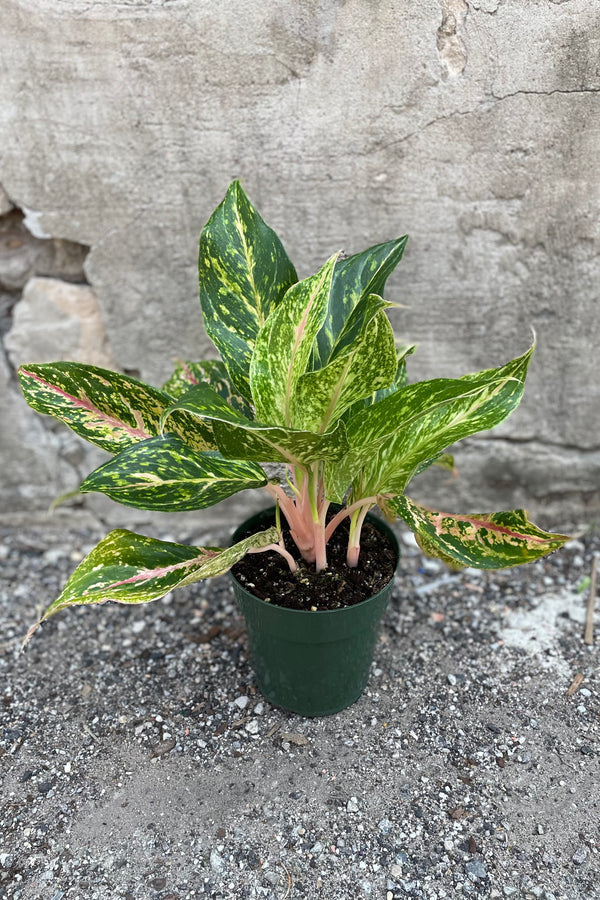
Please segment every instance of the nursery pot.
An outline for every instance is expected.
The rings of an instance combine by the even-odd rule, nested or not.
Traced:
[[[367,683],[379,630],[379,624],[392,592],[393,579],[375,595],[354,605],[333,610],[311,611],[288,609],[266,602],[249,592],[232,574],[234,592],[238,606],[246,621],[251,660],[259,688],[265,697],[275,705],[304,716],[320,716],[333,714],[349,706],[359,698]],[[237,542],[243,533],[268,527],[274,523],[274,511],[271,507],[247,519],[233,534],[232,543]],[[399,559],[398,542],[392,530],[379,518],[368,515],[367,520],[391,542]]]

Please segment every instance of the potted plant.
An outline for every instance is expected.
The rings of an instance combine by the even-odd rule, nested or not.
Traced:
[[[21,366],[18,374],[26,400],[35,410],[59,418],[84,438],[114,455],[82,481],[80,492],[99,491],[127,506],[173,512],[206,508],[244,489],[263,489],[275,503],[275,509],[240,529],[228,548],[196,547],[157,540],[120,529],[113,531],[83,560],[40,621],[69,606],[104,602],[141,603],[157,599],[177,587],[226,572],[241,561],[279,561],[272,587],[259,585],[242,571],[234,581],[236,595],[248,625],[250,647],[259,686],[272,702],[306,715],[332,713],[356,700],[367,681],[379,621],[391,590],[399,550],[392,533],[380,519],[369,522],[369,512],[377,507],[389,522],[400,516],[414,532],[422,550],[456,567],[500,568],[532,561],[560,547],[568,537],[539,530],[521,510],[488,514],[452,515],[426,508],[405,494],[409,482],[431,464],[454,467],[446,449],[458,440],[501,423],[519,403],[533,347],[506,364],[454,379],[439,378],[409,385],[405,361],[414,348],[396,344],[382,296],[386,280],[403,255],[406,236],[346,258],[335,253],[316,273],[300,282],[279,238],[263,221],[236,180],[201,233],[199,259],[200,298],[205,328],[222,359],[180,363],[160,390],[117,372],[71,362]],[[387,547],[388,570],[381,585],[381,564],[369,567],[365,531],[372,552]],[[348,588],[372,568],[359,590],[364,600]],[[280,474],[267,473],[265,463],[279,463]],[[340,560],[341,528],[345,546]]]

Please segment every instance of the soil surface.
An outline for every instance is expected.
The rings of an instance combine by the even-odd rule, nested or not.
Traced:
[[[65,514],[42,523],[0,522],[0,897],[4,900],[369,900],[506,900],[598,900],[600,856],[600,601],[596,601],[595,645],[584,644],[584,624],[593,554],[600,552],[600,536],[589,531],[544,561],[500,572],[452,571],[423,556],[409,533],[401,531],[401,564],[382,626],[368,687],[356,705],[334,716],[306,720],[271,706],[256,689],[244,631],[227,577],[188,586],[155,603],[73,608],[50,619],[20,653],[22,638],[43,607],[53,600],[79,561],[107,531],[98,522]],[[210,529],[209,525],[137,530],[170,540],[225,546],[230,535]],[[560,523],[560,530],[575,531],[579,523]],[[557,531],[557,521],[538,524]]]
[[[233,575],[248,591],[262,599],[284,608],[319,611],[337,609],[354,605],[375,595],[392,580],[397,562],[397,554],[393,545],[384,534],[368,521],[364,523],[361,533],[361,547],[358,566],[352,569],[346,565],[346,555],[350,522],[346,519],[340,523],[327,544],[328,568],[317,574],[314,566],[304,563],[286,527],[282,528],[286,548],[294,557],[299,566],[298,571],[292,574],[285,559],[275,552],[249,554],[233,567]],[[249,536],[253,531],[247,531],[241,537]],[[257,530],[268,527],[263,523]]]

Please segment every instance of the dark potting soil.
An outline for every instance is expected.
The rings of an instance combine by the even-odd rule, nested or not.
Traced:
[[[339,525],[327,544],[328,568],[318,574],[313,566],[302,560],[287,528],[283,527],[284,542],[287,550],[294,556],[300,568],[293,574],[281,555],[273,551],[247,555],[232,568],[232,574],[248,591],[262,599],[285,608],[301,610],[332,610],[354,605],[373,596],[385,587],[393,577],[397,561],[396,551],[390,540],[369,522],[364,523],[361,534],[361,548],[357,568],[350,568],[345,564],[350,521],[346,519]],[[241,535],[240,539],[269,526],[270,522],[264,522]]]

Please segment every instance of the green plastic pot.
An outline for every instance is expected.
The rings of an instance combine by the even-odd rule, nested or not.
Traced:
[[[307,717],[331,715],[351,705],[360,697],[368,681],[381,619],[392,593],[393,579],[380,591],[370,598],[352,606],[330,611],[306,611],[287,609],[266,602],[249,592],[232,574],[234,592],[238,606],[246,622],[251,660],[259,689],[268,700],[275,705]],[[274,509],[267,509],[249,518],[234,532],[232,543],[238,541],[243,533],[251,529],[259,530],[274,523]],[[391,541],[399,558],[398,542],[392,530],[379,518],[370,515],[366,518]]]

